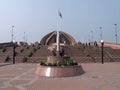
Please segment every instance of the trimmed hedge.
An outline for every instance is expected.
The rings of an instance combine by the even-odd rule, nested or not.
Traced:
[[[10,59],[11,58],[7,55],[5,59],[5,62],[8,62]]]
[[[28,58],[27,57],[23,57],[22,61],[23,59],[23,63],[27,62]]]
[[[33,53],[31,50],[28,54],[28,57],[32,57]]]
[[[2,52],[5,52],[6,50],[6,48],[4,48],[3,47]]]

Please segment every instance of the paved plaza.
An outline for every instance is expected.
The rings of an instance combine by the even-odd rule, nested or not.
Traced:
[[[36,75],[35,72],[37,67],[37,63],[33,64],[24,63],[16,64],[9,64],[1,63],[0,66],[0,90],[120,90],[120,62],[114,62],[112,63],[103,63],[105,64],[97,63],[83,63],[81,64],[85,72],[85,73],[79,76],[73,77],[54,78],[48,78]]]

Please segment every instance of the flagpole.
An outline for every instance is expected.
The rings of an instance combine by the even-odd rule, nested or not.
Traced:
[[[59,14],[58,12],[57,14],[57,52],[59,56]],[[59,8],[58,11],[59,12]]]

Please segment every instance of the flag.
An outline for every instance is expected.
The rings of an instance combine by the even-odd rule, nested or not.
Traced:
[[[14,26],[11,27],[14,28]]]
[[[60,11],[61,10],[58,10],[58,14],[62,19],[62,15]]]

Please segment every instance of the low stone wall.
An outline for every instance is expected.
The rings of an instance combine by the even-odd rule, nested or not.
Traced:
[[[104,47],[110,47],[114,49],[120,49],[120,44],[112,43],[108,42],[104,42]],[[101,46],[101,43],[99,41],[99,46]]]
[[[13,43],[11,42],[8,42],[4,43],[0,43],[0,49],[6,47],[12,47],[13,45]]]

